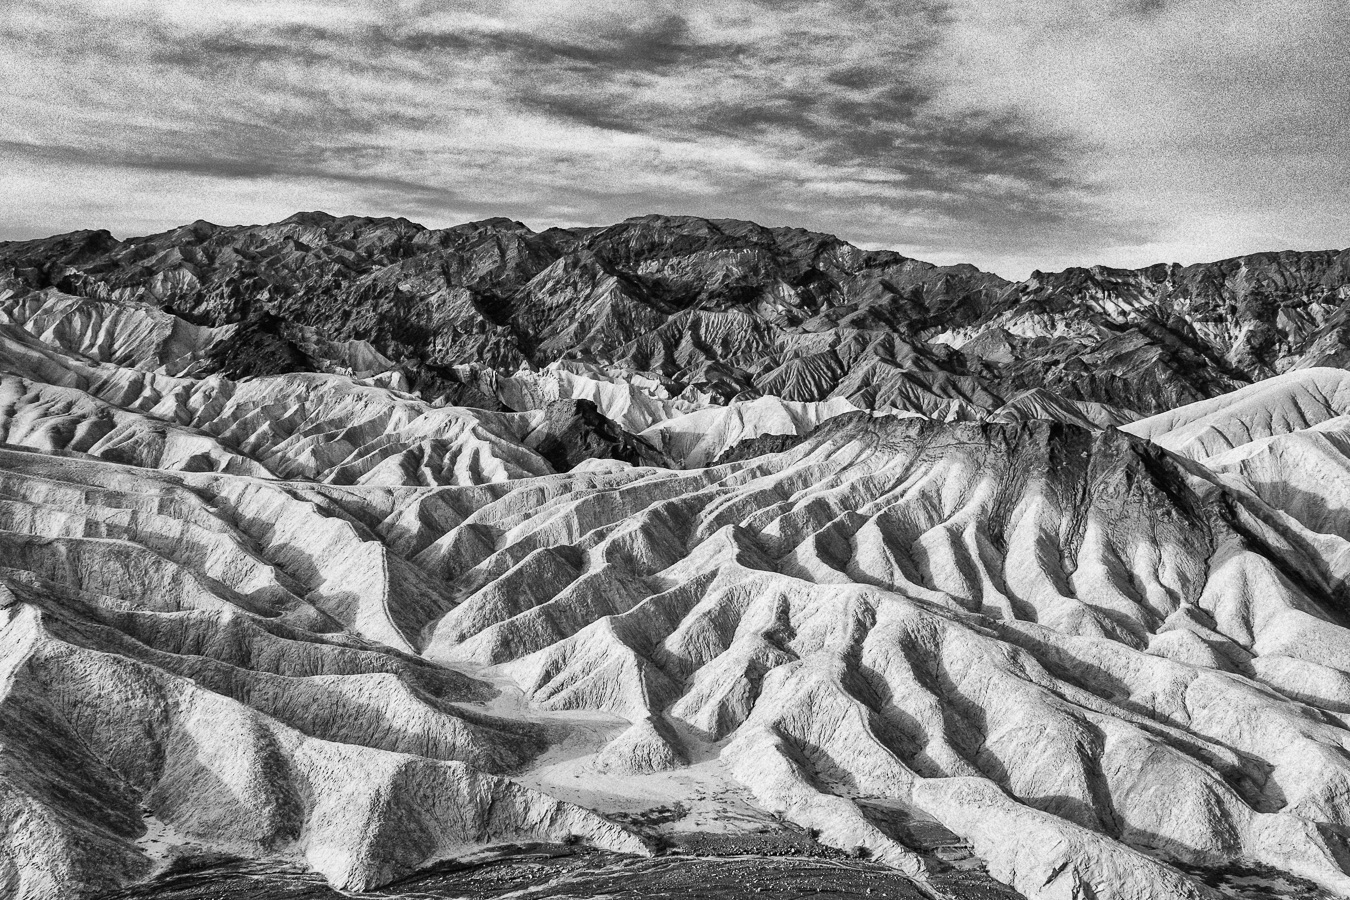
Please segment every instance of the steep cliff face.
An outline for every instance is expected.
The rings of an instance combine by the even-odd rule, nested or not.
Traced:
[[[1034,900],[1213,896],[1218,873],[1253,872],[1311,896],[1350,895],[1350,514],[1350,374],[1333,366],[1348,275],[1344,254],[1268,254],[1204,266],[1066,272],[1011,285],[967,267],[939,268],[801,231],[653,216],[602,229],[534,231],[500,219],[433,232],[408,223],[303,214],[276,225],[228,229],[201,223],[141,240],[88,232],[0,249],[0,894],[88,898],[154,876],[174,860],[217,853],[314,870],[343,890],[366,890],[491,843],[552,840],[644,855],[691,831],[705,841],[785,834],[874,858],[936,897],[980,897],[949,879],[953,860]]]

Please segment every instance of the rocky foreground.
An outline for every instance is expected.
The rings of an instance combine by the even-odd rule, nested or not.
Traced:
[[[1200,267],[1065,273],[1014,285],[964,266],[945,270],[802,232],[654,217],[610,228],[537,233],[500,220],[433,233],[406,222],[303,217],[246,230],[204,224],[125,243],[95,232],[0,248],[0,896],[98,897],[203,858],[317,872],[337,890],[373,890],[492,845],[542,842],[647,858],[676,850],[868,858],[929,895],[1092,899],[1217,896],[1224,873],[1252,872],[1301,896],[1350,896],[1350,373],[1339,368],[1350,268],[1345,254],[1280,254]]]

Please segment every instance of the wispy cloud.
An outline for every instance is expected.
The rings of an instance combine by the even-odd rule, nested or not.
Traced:
[[[0,192],[0,239],[86,226],[138,233],[202,217],[220,221],[265,221],[304,208],[407,216],[438,225],[498,213],[539,225],[607,222],[651,211],[738,217],[811,227],[938,261],[971,261],[1007,274],[1093,261],[1143,264],[1161,257],[1216,256],[1269,244],[1350,244],[1336,233],[1348,179],[1344,173],[1347,70],[1333,46],[1350,35],[1339,0],[1147,0],[1109,5],[1073,0],[957,0],[671,3],[653,0],[432,3],[214,2],[210,4],[36,0],[0,22],[0,81]]]

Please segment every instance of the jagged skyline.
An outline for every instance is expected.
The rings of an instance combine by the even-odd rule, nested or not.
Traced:
[[[212,4],[210,12],[152,3],[96,4],[42,0],[6,16],[0,188],[10,200],[0,221],[0,240],[28,238],[81,227],[104,227],[125,238],[201,218],[224,224],[273,221],[299,208],[406,217],[435,227],[500,213],[537,227],[606,223],[645,212],[685,213],[808,227],[941,264],[970,262],[1009,278],[1076,265],[1203,261],[1263,250],[1343,247],[1347,102],[1349,14],[1342,4],[1312,0],[1275,3],[1134,2],[1105,9],[1049,0],[1029,4],[956,2],[779,4],[472,3],[448,12],[417,3]]]

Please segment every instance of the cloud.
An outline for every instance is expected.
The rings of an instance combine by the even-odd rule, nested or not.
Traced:
[[[601,223],[654,210],[812,227],[941,262],[970,261],[1006,275],[1090,262],[1145,264],[1159,257],[1218,256],[1280,244],[1335,245],[1343,206],[1346,114],[1345,13],[1334,0],[1143,0],[1104,5],[1080,0],[1009,0],[614,2],[320,2],[180,4],[36,0],[0,23],[6,96],[0,103],[0,190],[12,199],[0,217],[0,234],[25,237],[73,227],[107,227],[120,234],[194,219],[264,221],[304,208],[405,215],[442,226],[469,216],[507,215],[535,225]]]
[[[945,85],[936,101],[952,113],[1004,108],[1041,122],[1070,123],[1088,148],[1080,164],[1097,175],[1103,207],[1154,224],[1146,240],[1137,246],[1103,247],[1104,254],[1128,263],[1153,257],[1191,261],[1265,249],[1350,245],[1344,224],[1349,176],[1342,162],[1350,149],[1350,132],[1341,124],[1350,119],[1350,60],[1339,50],[1350,37],[1350,8],[1335,0],[1174,0],[1120,5],[1041,1],[1015,10],[1000,3],[954,7],[938,53],[928,60]]]

